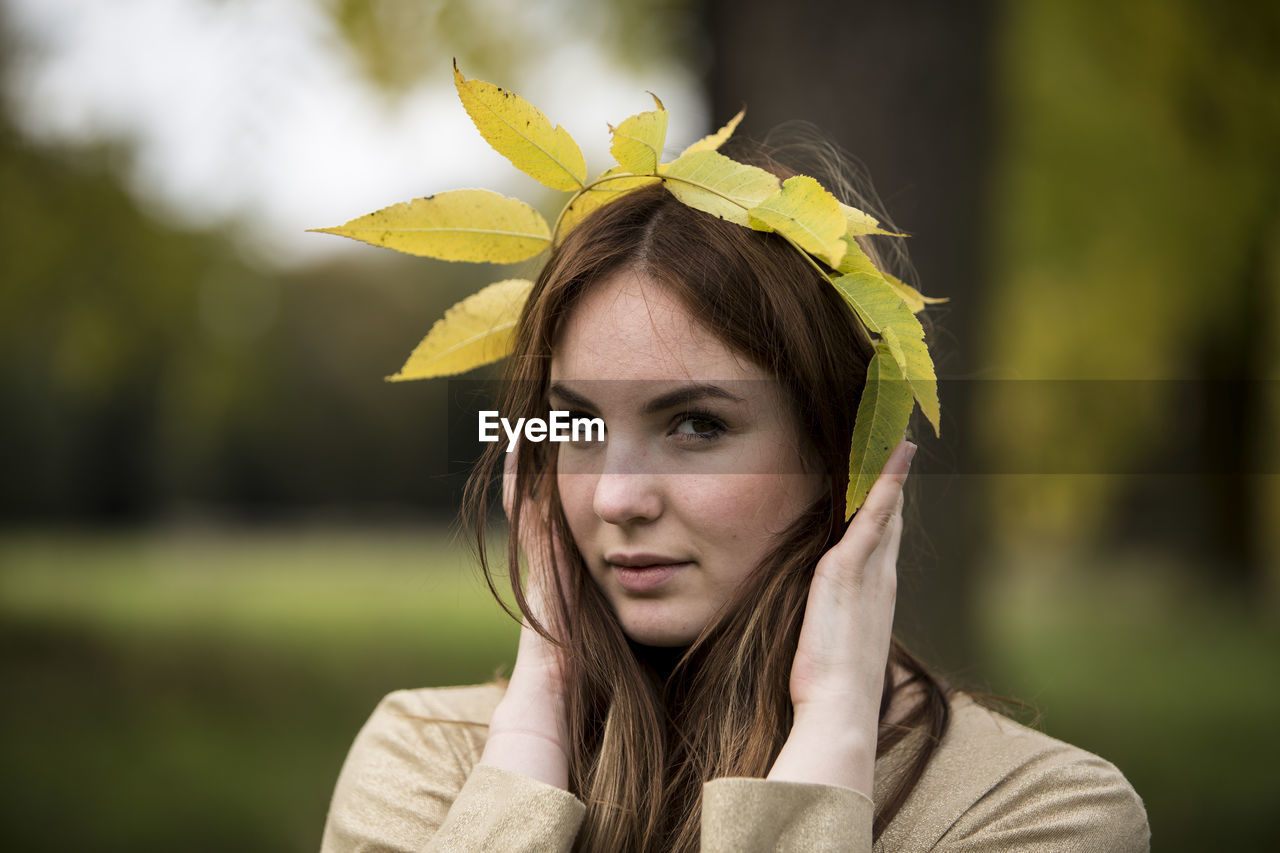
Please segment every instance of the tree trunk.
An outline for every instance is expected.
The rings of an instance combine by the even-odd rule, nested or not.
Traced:
[[[982,295],[989,154],[992,137],[992,76],[993,9],[988,2],[955,3],[923,0],[872,0],[868,2],[705,0],[704,19],[711,55],[707,77],[714,123],[723,122],[745,102],[749,109],[741,133],[757,138],[782,121],[810,120],[863,163],[896,226],[914,235],[907,245],[923,292],[951,297],[950,304],[930,312],[936,319],[932,343],[940,379],[969,377],[976,369],[975,317]],[[899,632],[926,657],[951,672],[976,666],[971,598],[976,561],[988,537],[980,478],[971,475],[969,382],[943,382],[943,441],[917,435],[921,447],[913,471],[916,523],[904,542],[897,624]]]

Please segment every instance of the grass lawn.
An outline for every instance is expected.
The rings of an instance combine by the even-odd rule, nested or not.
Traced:
[[[329,795],[350,740],[382,694],[401,687],[482,682],[513,659],[517,628],[495,605],[466,552],[441,532],[299,530],[262,533],[7,533],[0,537],[0,663],[8,700],[0,708],[5,773],[0,778],[0,814],[13,850],[317,850]],[[1063,559],[1030,553],[996,562],[981,599],[991,682],[1000,692],[1030,701],[1043,711],[1043,729],[1101,754],[1120,766],[1147,802],[1157,850],[1257,849],[1280,830],[1276,812],[1280,684],[1275,675],[1280,633],[1274,623],[1163,569],[1131,561],[1081,571]]]
[[[1280,832],[1280,783],[1274,770],[1280,763],[1280,737],[1275,733],[1280,707],[1280,626],[1272,613],[1147,555],[1117,555],[1105,562],[1031,552],[1008,558],[985,582],[979,623],[985,626],[984,644],[1001,688],[1041,710],[1040,729],[1099,754],[1118,765],[1145,800],[1153,834],[1154,850],[1269,850]]]
[[[517,632],[479,579],[466,552],[440,533],[294,531],[234,535],[9,535],[0,540],[0,661],[9,701],[0,706],[0,728],[5,759],[0,810],[14,850],[317,850],[329,795],[349,742],[383,693],[400,687],[481,682],[513,660]]]

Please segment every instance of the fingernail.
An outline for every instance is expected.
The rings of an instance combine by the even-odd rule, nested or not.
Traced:
[[[913,442],[907,441],[907,453],[906,460],[909,467],[918,448]]]

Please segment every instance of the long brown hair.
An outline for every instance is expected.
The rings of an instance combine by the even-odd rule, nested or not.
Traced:
[[[721,612],[674,663],[628,640],[600,590],[594,584],[574,543],[555,488],[556,448],[552,443],[524,444],[518,460],[518,484],[507,550],[507,566],[519,566],[519,520],[523,501],[539,501],[565,548],[571,564],[551,631],[563,641],[569,735],[569,787],[588,807],[575,849],[595,851],[697,850],[699,842],[702,783],[718,777],[764,777],[788,737],[792,723],[789,678],[815,564],[843,536],[848,449],[868,359],[855,319],[833,288],[781,239],[728,223],[682,204],[657,185],[632,192],[603,207],[575,228],[553,254],[534,286],[519,324],[514,353],[507,366],[501,408],[506,417],[545,417],[551,355],[564,322],[586,290],[611,274],[629,267],[670,290],[694,317],[731,348],[766,369],[781,383],[815,458],[829,474],[827,492],[794,522]],[[877,804],[873,835],[878,838],[916,784],[947,726],[947,688],[894,638],[880,708],[879,755],[915,729],[926,733],[887,797]],[[485,554],[485,528],[506,449],[495,443],[484,454],[465,486],[463,520],[471,526],[487,582],[498,596],[494,573]],[[912,684],[922,697],[897,726],[883,724],[892,696]],[[509,572],[520,611],[528,610],[518,571]],[[895,685],[895,666],[910,676]]]

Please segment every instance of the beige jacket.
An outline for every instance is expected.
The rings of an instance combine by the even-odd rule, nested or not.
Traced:
[[[356,738],[338,780],[323,837],[322,853],[381,851],[569,851],[586,809],[574,795],[524,776],[478,763],[485,743],[486,727],[423,722],[423,717],[488,722],[504,688],[491,685],[400,691],[386,696]],[[960,694],[953,698],[951,726],[919,783],[873,851],[1149,851],[1149,831],[1143,802],[1116,767],[1096,756],[1013,722]],[[850,789],[834,786],[725,777],[704,784],[701,851],[872,851],[873,801]],[[878,801],[907,758],[914,734],[877,759],[874,795]]]

